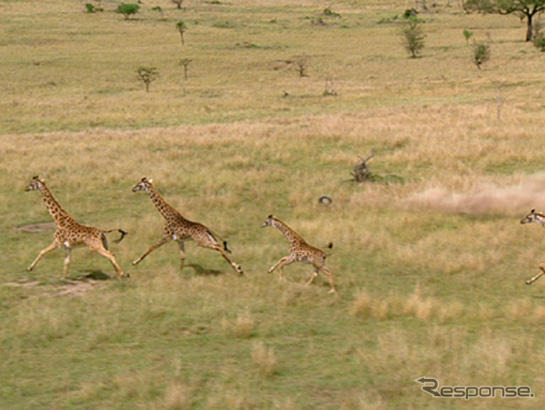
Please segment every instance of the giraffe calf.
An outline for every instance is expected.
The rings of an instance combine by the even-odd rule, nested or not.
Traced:
[[[289,255],[282,258],[267,271],[271,274],[274,270],[279,269],[281,278],[283,278],[283,267],[297,261],[311,264],[314,268],[311,278],[305,284],[310,285],[318,275],[319,271],[323,273],[327,276],[330,285],[330,289],[329,293],[336,293],[332,272],[325,266],[325,262],[327,255],[324,251],[310,245],[296,232],[280,220],[272,215],[268,215],[261,227],[273,226],[280,230],[290,243],[290,251]],[[329,247],[332,247],[331,242]]]

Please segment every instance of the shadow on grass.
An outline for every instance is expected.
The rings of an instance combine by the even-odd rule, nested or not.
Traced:
[[[194,269],[196,275],[211,276],[218,276],[224,274],[224,272],[222,271],[211,269],[206,269],[201,266],[197,264],[188,264],[187,266],[193,269]]]
[[[89,280],[102,281],[113,279],[111,277],[102,271],[98,270],[91,270],[87,271],[83,271],[86,273],[85,275],[72,278],[72,280],[77,281],[85,281]]]

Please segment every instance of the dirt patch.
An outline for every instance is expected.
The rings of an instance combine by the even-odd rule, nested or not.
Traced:
[[[74,281],[64,281],[69,283],[66,283],[61,286],[55,288],[54,292],[49,294],[49,296],[81,296],[90,291],[100,286],[102,284],[98,281],[94,280],[87,280],[83,281],[78,280]]]
[[[37,233],[47,231],[54,230],[56,226],[55,222],[46,222],[42,223],[30,224],[16,227],[15,229],[24,232],[33,233]]]
[[[50,297],[57,296],[82,296],[89,292],[104,286],[105,280],[99,275],[93,273],[78,279],[64,279],[54,284],[46,284],[42,281],[30,281],[22,280],[15,282],[8,282],[1,285],[3,286],[40,290],[40,296],[46,296]],[[109,278],[108,276],[104,274],[105,278]],[[94,278],[98,276],[98,279]]]

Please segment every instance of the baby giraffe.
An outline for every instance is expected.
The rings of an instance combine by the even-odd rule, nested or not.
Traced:
[[[42,257],[49,252],[62,246],[66,252],[64,264],[63,277],[68,275],[71,254],[72,248],[85,245],[94,251],[109,259],[114,267],[118,277],[128,277],[118,264],[112,252],[108,251],[108,244],[105,234],[114,230],[104,230],[89,226],[82,225],[77,222],[64,210],[60,206],[49,190],[46,186],[44,181],[37,176],[34,176],[25,191],[38,190],[41,192],[43,200],[50,214],[56,222],[57,229],[54,235],[54,240],[52,244],[40,252],[38,256],[27,269],[31,271]],[[118,230],[122,236],[114,242],[120,242],[127,233],[119,228]]]
[[[231,260],[228,254],[227,242],[223,241],[223,248],[220,244],[210,229],[200,223],[190,221],[185,218],[175,209],[164,200],[152,184],[152,180],[145,177],[132,188],[132,192],[144,191],[148,194],[159,212],[163,216],[166,221],[163,232],[163,235],[159,242],[150,247],[142,256],[132,262],[134,265],[138,264],[150,253],[171,240],[177,241],[180,249],[181,269],[184,267],[185,255],[184,241],[189,240],[194,240],[198,246],[214,250],[220,253],[223,258],[230,264],[235,271],[241,275],[244,274],[241,266]]]
[[[280,271],[280,277],[283,278],[283,267],[296,261],[313,264],[314,269],[312,276],[306,283],[307,286],[312,283],[320,271],[326,274],[331,288],[329,293],[336,292],[334,285],[333,276],[332,272],[325,266],[326,253],[319,249],[310,245],[297,233],[273,215],[269,215],[264,222],[262,227],[272,226],[277,228],[287,239],[290,243],[290,254],[282,258],[267,271],[271,274],[277,267]]]
[[[540,224],[541,226],[545,227],[545,214],[536,211],[533,208],[528,215],[521,219],[520,224],[532,223],[536,222]],[[530,279],[525,281],[526,285],[530,285],[538,279],[545,274],[545,263],[540,263],[539,266],[540,272]]]

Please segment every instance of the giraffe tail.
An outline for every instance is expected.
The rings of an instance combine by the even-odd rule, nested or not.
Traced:
[[[128,232],[125,231],[121,229],[118,229],[118,231],[121,235],[118,239],[114,241],[114,243],[118,243],[121,242],[128,233]]]
[[[220,239],[222,242],[223,248],[226,252],[231,253],[233,252],[228,248],[228,244],[226,240],[215,232],[214,232],[207,228],[208,233],[210,234],[215,241],[217,241],[216,237]]]
[[[333,247],[333,242],[329,242],[327,246],[327,247],[330,251]],[[328,257],[332,255],[332,252],[328,252],[330,253],[326,253],[326,257]]]
[[[226,252],[231,253],[233,252],[228,248],[228,244],[226,240],[223,240],[223,247]]]
[[[113,243],[117,243],[121,242],[128,233],[128,232],[125,231],[121,229],[117,229],[118,232],[122,235],[117,239],[113,241],[115,242]],[[116,231],[116,229],[111,229],[109,230],[103,231],[104,234],[109,233],[115,231]]]

